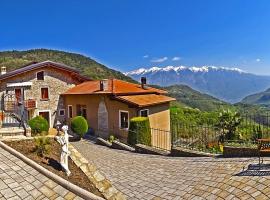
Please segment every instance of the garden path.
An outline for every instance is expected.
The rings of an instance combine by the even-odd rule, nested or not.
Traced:
[[[257,158],[181,158],[150,155],[146,155],[117,150],[97,145],[89,141],[83,140],[72,144],[91,162],[95,164],[101,172],[103,172],[116,188],[120,190],[129,199],[221,199],[269,199],[270,195],[270,171],[261,173],[262,176],[257,176],[257,171],[247,170],[248,165],[258,163]],[[264,161],[270,163],[270,159],[268,158]],[[244,171],[241,170],[245,167]]]
[[[77,200],[81,198],[72,193],[48,178],[22,161],[5,150],[0,147],[0,199],[13,199],[11,200],[20,199],[25,199],[29,200],[34,199],[72,199]]]

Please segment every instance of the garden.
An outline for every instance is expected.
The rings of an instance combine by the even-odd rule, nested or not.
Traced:
[[[38,116],[28,121],[28,123],[31,128],[33,138],[22,140],[8,141],[4,141],[4,143],[16,150],[48,170],[68,181],[98,196],[103,197],[103,196],[82,170],[76,164],[70,157],[68,160],[68,166],[71,173],[68,177],[60,164],[60,160],[62,149],[62,147],[57,140],[56,142],[55,136],[48,135],[49,127],[47,120],[40,116]],[[88,128],[87,121],[83,117],[79,116],[74,118],[71,124],[72,130],[80,139],[87,132]]]
[[[228,109],[212,112],[203,112],[197,109],[178,107],[171,107],[171,118],[172,146],[180,146],[201,151],[213,153],[223,153],[224,146],[229,147],[244,148],[257,149],[257,139],[270,137],[269,115],[261,114],[252,115]]]

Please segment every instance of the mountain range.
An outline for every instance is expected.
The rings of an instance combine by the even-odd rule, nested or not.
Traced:
[[[248,104],[259,105],[263,106],[270,107],[270,88],[266,90],[265,91],[250,95],[246,97],[242,100],[242,103]]]
[[[161,87],[161,89],[168,91],[168,95],[175,98],[177,100],[176,104],[179,104],[185,107],[186,107],[196,108],[202,111],[214,111],[228,108],[233,106],[230,104],[225,102],[206,94],[194,90],[188,86],[184,85],[172,85],[174,86]]]
[[[240,102],[244,98],[249,95],[259,92],[263,91],[270,87],[270,76],[264,76],[248,73],[238,68],[230,68],[210,66],[196,67],[176,66],[169,66],[165,67],[153,67],[148,69],[142,68],[132,71],[123,74],[131,77],[136,80],[139,81],[142,76],[146,77],[149,84],[164,86],[168,86],[178,84],[182,84],[187,85],[192,88],[199,91],[213,96],[227,102],[233,103]]]

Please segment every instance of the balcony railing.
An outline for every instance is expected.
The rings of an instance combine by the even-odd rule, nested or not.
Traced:
[[[29,100],[25,100],[24,103],[25,108],[29,109],[33,109],[36,108],[36,100],[30,99]]]
[[[28,100],[24,100],[23,102],[17,101],[4,101],[4,110],[7,111],[13,111],[17,109],[19,108],[17,107],[21,104],[19,103],[23,103],[25,108],[29,110],[30,109],[35,109],[36,107],[36,100],[30,99]]]

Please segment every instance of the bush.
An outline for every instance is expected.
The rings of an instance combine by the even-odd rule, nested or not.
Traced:
[[[36,152],[38,156],[43,157],[50,152],[51,148],[51,145],[50,138],[46,137],[43,133],[42,135],[36,138],[35,139],[35,152]]]
[[[108,139],[108,140],[111,144],[115,139],[116,141],[116,137],[114,135],[110,135]]]
[[[49,127],[49,125],[47,120],[41,116],[37,116],[33,118],[28,121],[29,126],[31,127],[31,131],[33,135],[34,136],[41,133],[48,133]]]
[[[72,131],[76,133],[78,136],[82,137],[87,133],[88,129],[88,124],[85,118],[81,116],[78,116],[74,117],[71,121],[71,127]]]
[[[130,120],[130,125],[128,135],[128,142],[130,145],[141,144],[151,146],[151,132],[149,118],[145,117],[135,117]]]

